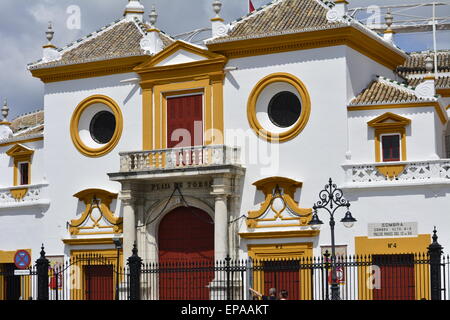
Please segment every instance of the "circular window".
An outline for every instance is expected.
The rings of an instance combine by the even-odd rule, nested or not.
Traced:
[[[309,95],[305,86],[300,80],[291,74],[283,73],[277,73],[268,76],[259,81],[251,93],[249,99],[247,109],[247,114],[250,126],[260,137],[270,142],[274,142],[279,143],[288,141],[296,137],[305,127],[309,119],[311,108],[311,104]]]
[[[100,157],[110,152],[117,144],[121,136],[123,125],[123,118],[119,107],[110,97],[99,95],[95,95],[83,100],[77,107],[71,119],[71,136],[75,147],[83,154],[90,157]]]
[[[116,126],[116,121],[114,116],[111,112],[105,111],[101,111],[95,115],[91,121],[90,126],[90,132],[92,139],[96,142],[100,144],[105,144],[109,142],[113,137]]]
[[[270,119],[272,123],[279,127],[284,128],[290,127],[296,123],[299,118],[301,114],[301,103],[298,97],[293,93],[288,91],[284,91],[278,93],[270,100],[268,108],[268,114]]]

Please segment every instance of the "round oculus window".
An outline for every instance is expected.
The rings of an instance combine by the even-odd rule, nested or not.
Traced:
[[[92,139],[96,142],[100,144],[106,144],[112,140],[116,127],[116,121],[115,116],[110,112],[106,111],[102,111],[94,115],[90,123],[90,132]]]
[[[270,121],[275,125],[281,128],[286,128],[290,127],[296,123],[300,117],[302,108],[300,100],[294,93],[287,91],[282,91],[273,96],[269,103],[268,109],[268,113]]]

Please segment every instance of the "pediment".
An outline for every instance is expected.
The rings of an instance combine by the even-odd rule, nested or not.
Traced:
[[[32,155],[34,152],[34,150],[27,147],[21,144],[16,144],[16,145],[9,149],[6,153],[7,155],[11,157],[28,156]]]
[[[381,127],[402,126],[406,126],[410,124],[411,120],[407,118],[398,115],[390,112],[388,112],[368,122],[369,127],[376,127],[374,128]]]
[[[177,41],[171,45],[142,64],[135,68],[135,72],[144,71],[150,69],[161,67],[165,67],[177,65],[183,65],[191,63],[201,63],[210,60],[227,60],[224,56],[214,53],[202,48],[183,41]]]

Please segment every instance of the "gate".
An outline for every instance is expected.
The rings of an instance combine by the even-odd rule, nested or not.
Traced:
[[[49,287],[50,291],[49,300],[55,300],[128,300],[128,288],[129,276],[125,268],[120,268],[110,258],[97,254],[83,254],[78,256],[71,258],[61,266],[57,266],[49,269]]]

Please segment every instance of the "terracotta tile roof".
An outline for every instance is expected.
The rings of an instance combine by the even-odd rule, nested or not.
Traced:
[[[399,66],[396,71],[403,77],[413,74],[421,74],[426,73],[425,66],[425,58],[429,55],[434,59],[434,52],[424,51],[426,52],[418,52],[410,53],[408,58],[403,65]],[[438,52],[437,56],[438,64],[438,72],[450,72],[450,50],[443,50]]]
[[[392,104],[408,102],[421,102],[426,100],[419,97],[415,94],[413,87],[382,77],[377,77],[377,79],[370,83],[369,86],[350,102],[350,105],[361,105],[384,104]]]
[[[299,32],[306,29],[337,27],[347,25],[339,22],[328,22],[326,15],[329,10],[333,5],[332,3],[319,0],[274,0],[273,2],[256,10],[256,11],[232,23],[232,28],[226,36],[216,38],[209,41],[210,43],[222,42],[243,39],[250,37],[266,36],[275,33],[286,33],[295,31]]]
[[[35,112],[23,115],[18,117],[11,122],[11,128],[14,134],[18,136],[28,135],[33,134],[39,133],[43,131],[44,121],[44,111],[40,110]]]
[[[61,49],[62,57],[60,60],[47,63],[40,63],[32,64],[31,68],[38,68],[62,65],[84,63],[99,60],[105,60],[129,56],[139,56],[144,54],[140,47],[140,42],[144,34],[147,27],[144,23],[139,25],[137,22],[128,22],[124,20],[120,20]],[[160,34],[165,48],[175,41],[170,37],[162,32]]]
[[[436,88],[439,89],[443,89],[450,88],[450,76],[446,77],[439,77],[436,82]],[[417,86],[425,80],[422,78],[410,78],[412,79],[408,79],[407,81],[409,85],[415,87]]]

